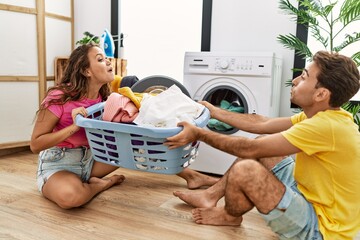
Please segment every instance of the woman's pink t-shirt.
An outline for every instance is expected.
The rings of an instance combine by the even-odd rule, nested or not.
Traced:
[[[102,101],[101,95],[96,99],[89,99],[85,98],[78,101],[71,101],[67,102],[63,105],[50,105],[48,108],[53,114],[59,118],[59,120],[53,131],[54,132],[58,131],[68,126],[73,124],[73,120],[71,114],[74,108],[82,107],[86,108],[91,106]],[[82,146],[90,147],[89,146],[85,131],[82,127],[80,130],[75,133],[62,142],[56,145],[56,146],[60,147],[75,148]],[[44,102],[48,102],[51,99],[56,99],[62,92],[59,90],[54,90],[48,94],[48,95],[44,100]]]

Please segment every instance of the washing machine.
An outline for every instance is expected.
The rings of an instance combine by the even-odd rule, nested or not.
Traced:
[[[258,114],[270,117],[278,117],[279,115],[282,63],[282,59],[270,52],[186,52],[184,62],[184,76],[183,83],[190,95],[190,97],[196,101],[200,101],[204,100],[229,111],[235,111],[240,114],[244,113],[249,114]],[[216,149],[202,142],[200,145],[197,158],[190,167],[198,171],[222,175],[226,172],[236,158],[236,156],[231,155]],[[242,131],[213,119],[209,123],[206,128],[209,130],[233,136],[243,136],[252,138],[257,136],[256,135]]]

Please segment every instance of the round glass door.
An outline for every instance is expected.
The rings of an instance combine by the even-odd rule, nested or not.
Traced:
[[[248,113],[248,106],[247,102],[242,93],[238,90],[232,87],[228,86],[217,86],[206,93],[203,99],[205,101],[207,101],[216,106],[228,111],[240,113]],[[207,126],[210,130],[221,133],[226,134],[232,134],[238,131],[238,129],[231,126],[216,119],[211,118],[208,123]]]

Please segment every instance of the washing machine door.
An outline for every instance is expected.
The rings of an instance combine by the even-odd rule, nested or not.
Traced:
[[[179,82],[176,80],[170,77],[161,75],[153,75],[140,80],[140,81],[136,82],[131,88],[133,92],[138,92],[143,93],[143,92],[147,93],[158,89],[162,90],[166,90],[167,89],[173,85],[175,85],[180,88],[183,93],[187,96],[190,97],[190,95],[186,88]]]
[[[208,81],[199,88],[194,94],[193,99],[197,101],[207,101],[216,106],[229,111],[240,113],[244,113],[257,114],[257,104],[253,95],[249,89],[240,81],[242,80],[226,77],[218,77],[220,78],[215,78]],[[225,134],[233,134],[240,130],[235,128],[216,119],[210,119],[209,123],[207,124],[207,128],[213,131]]]

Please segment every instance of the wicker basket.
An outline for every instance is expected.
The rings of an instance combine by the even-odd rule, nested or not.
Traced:
[[[167,146],[163,145],[166,138],[175,135],[183,129],[179,127],[171,128],[153,128],[143,127],[131,124],[118,123],[102,121],[101,119],[105,103],[102,102],[87,108],[88,116],[86,119],[80,115],[76,117],[76,124],[85,129],[89,144],[95,160],[104,163],[120,167],[142,171],[166,174],[176,174],[180,172],[194,160],[197,154],[199,142],[194,143],[187,146],[169,150]],[[210,115],[208,109],[205,108],[203,112],[199,118],[195,120],[195,124],[200,127],[204,127],[208,122]]]

